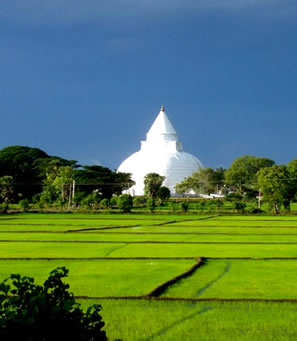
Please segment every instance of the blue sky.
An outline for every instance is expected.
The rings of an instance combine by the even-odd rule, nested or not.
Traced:
[[[297,107],[297,0],[67,0],[1,0],[0,5],[0,148],[10,145],[26,145],[43,149],[50,154],[77,160],[83,164],[99,163],[114,169],[128,156],[137,150],[163,104],[169,117],[177,131],[186,151],[194,154],[208,167],[228,167],[235,158],[244,154],[270,157],[278,163],[286,163],[297,157],[296,147]]]

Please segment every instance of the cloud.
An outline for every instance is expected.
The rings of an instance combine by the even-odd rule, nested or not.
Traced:
[[[116,20],[148,20],[158,18],[169,18],[173,15],[190,14],[198,14],[214,11],[221,11],[231,15],[251,10],[255,10],[274,15],[278,13],[292,13],[292,9],[296,10],[297,5],[295,0],[161,0],[59,0],[2,0],[0,6],[0,20],[37,25],[46,25],[51,24],[68,25],[93,21],[102,21],[106,23],[112,23]]]

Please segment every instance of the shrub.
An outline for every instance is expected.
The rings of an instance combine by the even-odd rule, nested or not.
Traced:
[[[117,196],[113,196],[110,200],[110,206],[111,208],[117,206],[117,202],[118,198]]]
[[[261,214],[266,212],[260,208],[250,208],[248,211],[248,213],[253,214]]]
[[[223,200],[219,199],[215,200],[216,207],[218,211],[224,206],[224,204]]]
[[[170,202],[171,209],[173,213],[176,213],[177,211],[177,203],[172,201],[173,202]]]
[[[125,213],[129,213],[133,207],[133,199],[131,195],[127,194],[123,194],[118,197],[117,204],[120,210]]]
[[[92,194],[90,194],[88,195],[81,200],[81,205],[85,207],[86,208],[92,208],[94,205],[94,198]]]
[[[0,203],[0,214],[5,213],[7,213],[7,209],[4,203]]]
[[[45,208],[45,206],[43,202],[38,202],[36,205],[37,208],[41,209],[41,210]]]
[[[243,213],[245,209],[246,205],[247,204],[241,201],[235,201],[231,203],[233,204],[232,205],[233,209],[234,209],[238,212],[239,212]]]
[[[133,206],[136,207],[144,207],[144,206],[146,203],[146,199],[142,196],[143,197],[139,196],[137,196],[133,198]]]
[[[181,202],[181,204],[180,205],[183,212],[183,213],[187,213],[189,208],[189,203],[187,202]]]
[[[62,340],[85,341],[96,341],[107,340],[106,333],[102,330],[104,323],[100,314],[101,305],[94,305],[89,307],[85,313],[80,309],[80,304],[76,303],[73,294],[68,291],[69,285],[64,283],[61,279],[68,275],[68,270],[63,266],[52,271],[42,287],[34,283],[34,279],[30,277],[22,277],[18,274],[14,274],[0,284],[0,337],[1,341],[17,340],[32,341],[51,341]]]
[[[111,204],[109,199],[105,198],[100,201],[100,206],[104,208],[105,209],[107,209],[111,207]]]
[[[210,211],[211,212],[215,211],[217,208],[217,203],[215,199],[209,199],[207,203],[208,205],[208,207]]]
[[[152,214],[154,212],[156,207],[156,203],[154,199],[150,198],[148,198],[146,202],[147,206],[149,209]]]
[[[206,200],[202,200],[196,205],[196,209],[201,211],[201,212],[206,208],[207,204]]]
[[[239,201],[243,199],[242,195],[241,195],[237,193],[230,193],[226,196],[226,200],[229,201]]]
[[[22,199],[24,200],[20,200],[19,205],[23,212],[27,212],[29,210],[30,206],[29,200],[27,199]]]
[[[75,193],[73,203],[74,201],[75,206],[81,205],[83,201],[86,196],[86,194],[85,193],[80,191],[76,191]]]

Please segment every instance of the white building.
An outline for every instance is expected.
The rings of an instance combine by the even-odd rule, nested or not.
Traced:
[[[136,184],[128,191],[133,195],[144,195],[144,178],[147,173],[156,173],[166,177],[163,185],[168,187],[172,193],[175,193],[175,185],[181,182],[187,177],[192,175],[192,173],[197,171],[203,167],[202,163],[194,156],[183,151],[182,145],[178,138],[176,131],[169,120],[164,110],[164,105],[161,110],[155,121],[147,134],[146,141],[141,141],[141,149],[127,158],[126,160],[122,162],[118,169],[119,172],[132,173],[132,177]]]

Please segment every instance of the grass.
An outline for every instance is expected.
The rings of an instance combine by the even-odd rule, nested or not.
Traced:
[[[129,228],[115,230],[107,230],[104,232],[119,232],[150,233],[173,233],[171,234],[180,233],[212,233],[216,234],[220,233],[227,234],[272,234],[297,234],[297,228],[293,227],[282,227],[282,226],[270,228],[266,227],[250,227],[229,227],[211,226],[207,227],[195,226],[175,226],[171,224],[170,225],[158,226],[143,226],[139,227]],[[88,233],[92,233],[95,231],[88,231]]]
[[[16,273],[34,277],[37,283],[40,284],[46,279],[50,271],[59,266],[64,266],[69,269],[69,277],[66,279],[76,296],[89,296],[93,297],[104,296],[137,296],[146,295],[157,286],[171,278],[185,271],[193,265],[195,261],[187,260],[182,260],[177,262],[172,260],[135,260],[129,261],[125,260],[115,261],[106,261],[102,260],[90,261],[65,260],[61,261],[43,261],[37,260],[31,261],[15,260],[13,261],[0,261],[0,282],[9,276],[7,274]]]
[[[227,299],[231,298],[258,299],[297,299],[297,288],[296,284],[297,280],[296,261],[270,260],[245,261],[241,260],[208,260],[205,265],[201,267],[189,278],[183,280],[177,285],[172,286],[163,296],[167,297],[202,298],[218,298]]]
[[[262,246],[252,244],[250,245],[234,244],[236,245],[220,244],[209,245],[207,244],[186,244],[182,245],[180,244],[176,245],[168,244],[159,245],[153,244],[142,244],[144,245],[136,244],[132,245],[128,243],[125,248],[114,251],[111,257],[197,257],[201,256],[206,257],[252,257],[256,258],[261,257],[297,257],[297,245],[260,245]]]
[[[89,229],[93,228],[97,229],[108,227],[112,227],[141,226],[165,224],[174,221],[194,219],[200,219],[201,217],[197,216],[191,217],[164,215],[153,215],[149,216],[141,215],[119,215],[89,214],[84,216],[73,214],[64,215],[66,214],[51,214],[47,215],[43,214],[37,215],[27,214],[29,215],[21,214],[16,214],[10,216],[0,215],[0,232],[3,231],[63,231]]]
[[[105,232],[87,233],[55,233],[43,232],[37,233],[33,232],[29,233],[24,233],[19,231],[17,232],[0,232],[0,242],[5,241],[15,242],[32,241],[49,242],[47,241],[62,242],[67,242],[71,241],[78,242],[130,242],[156,242],[179,243],[183,242],[212,243],[297,243],[297,233],[288,235],[280,234],[235,234],[231,235],[225,234],[190,234],[192,233],[178,234],[171,233],[169,234],[155,233],[147,234],[135,233],[131,234],[123,232],[114,231],[113,233],[104,231]]]
[[[95,213],[91,214],[85,213],[81,214],[77,213],[38,213],[18,213],[16,214],[12,214],[8,216],[0,214],[0,221],[7,221],[18,220],[22,222],[25,221],[34,221],[34,222],[39,220],[44,221],[60,221],[64,220],[69,221],[81,220],[84,221],[88,220],[97,221],[103,220],[104,221],[111,220],[118,221],[122,222],[126,220],[141,220],[145,225],[145,221],[154,221],[158,220],[162,221],[175,220],[196,219],[205,218],[205,215],[190,215],[156,214],[113,214]]]
[[[100,244],[90,243],[61,243],[47,242],[49,243],[37,242],[34,243],[25,241],[21,243],[15,243],[0,242],[0,258],[81,258],[108,257],[118,257],[122,258],[129,257],[144,257],[148,258],[157,257],[165,258],[172,257],[224,257],[251,257],[255,258],[268,257],[297,257],[297,244],[264,244],[262,245],[252,244],[161,244],[147,243],[143,244],[115,243],[104,243]]]
[[[247,220],[249,219],[243,220],[221,220],[218,218],[213,218],[211,219],[198,221],[200,222],[189,220],[190,221],[177,222],[171,225],[173,226],[192,227],[190,226],[201,227],[213,227],[211,226],[218,227],[238,227],[236,228],[253,227],[293,227],[297,228],[297,220],[274,220],[276,221],[270,220]]]
[[[177,299],[205,299],[209,298],[236,299],[264,298],[269,299],[297,299],[297,260],[286,260],[285,257],[297,257],[297,216],[200,216],[195,214],[177,215],[168,214],[146,215],[138,213],[125,215],[115,214],[28,214],[0,215],[0,257],[11,260],[0,260],[0,281],[13,272],[35,277],[39,284],[47,277],[49,271],[58,266],[65,266],[71,270],[68,280],[75,295],[97,297],[141,296],[149,293],[157,286],[188,270],[195,263],[195,259],[174,259],[174,257],[210,257],[205,264],[189,277],[168,288],[163,298],[173,297]],[[198,338],[206,341],[217,340],[295,340],[297,336],[297,304],[285,302],[281,303],[261,302],[200,302],[145,300],[120,300],[102,299],[98,302],[103,305],[102,313],[109,339],[138,340],[194,340]],[[225,259],[228,257],[249,257],[253,260]],[[285,259],[255,260],[264,257],[276,257]],[[83,305],[98,301],[82,300]],[[103,229],[109,226],[116,227],[112,229]],[[129,257],[136,259],[114,259]],[[19,258],[32,258],[32,260],[23,260]],[[103,257],[95,260],[87,258]],[[153,259],[155,257],[167,259]],[[210,259],[218,257],[223,259]]]
[[[297,330],[297,313],[296,304],[288,303],[267,303],[249,302],[245,303],[215,302],[194,303],[184,302],[141,301],[105,300],[100,302],[103,306],[102,315],[106,324],[105,329],[111,340],[119,339],[133,341],[139,340],[146,341],[176,341],[183,340],[226,341],[235,340],[252,341],[279,341],[296,340]],[[83,301],[84,307],[97,301]]]

